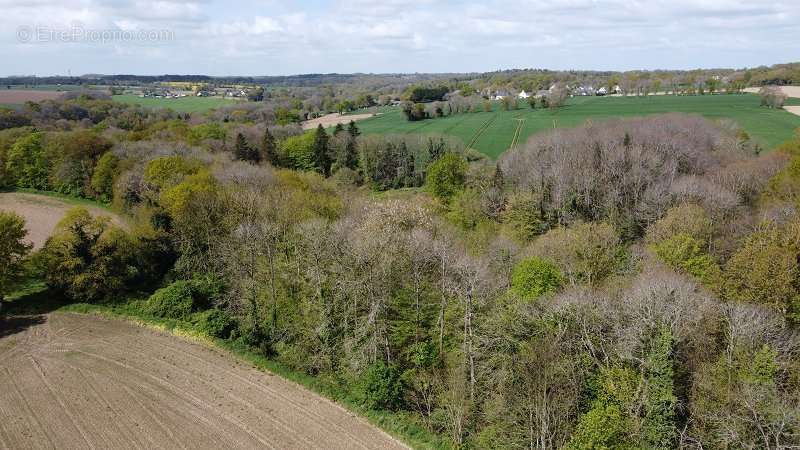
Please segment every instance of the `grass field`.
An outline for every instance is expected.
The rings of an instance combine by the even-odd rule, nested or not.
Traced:
[[[133,104],[151,108],[168,108],[180,112],[202,112],[211,109],[235,104],[238,100],[221,98],[222,97],[195,97],[171,98],[143,98],[133,94],[114,95],[113,100],[128,104]]]
[[[501,111],[497,104],[494,111],[464,114],[416,122],[407,121],[399,108],[384,109],[382,115],[359,122],[359,127],[364,134],[395,134],[417,133],[446,134],[460,138],[467,145],[493,158],[497,157],[511,146],[512,142],[522,146],[532,134],[556,127],[573,127],[584,123],[588,120],[597,120],[676,112],[700,114],[710,119],[728,118],[734,120],[749,133],[751,137],[763,147],[769,149],[773,148],[791,137],[794,129],[800,127],[800,117],[785,111],[760,107],[760,100],[757,95],[746,94],[742,95],[688,96],[651,96],[646,98],[624,97],[577,97],[569,100],[565,107],[555,110],[530,109],[526,104],[515,111]],[[800,99],[789,99],[786,105],[800,105]]]

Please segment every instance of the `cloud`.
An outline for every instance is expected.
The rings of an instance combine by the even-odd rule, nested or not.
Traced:
[[[795,1],[721,0],[521,0],[511,3],[499,0],[323,0],[304,1],[250,0],[235,3],[210,0],[183,2],[168,0],[21,0],[0,0],[0,30],[10,30],[0,37],[0,52],[5,55],[4,73],[63,73],[65,65],[73,68],[73,72],[140,73],[283,74],[310,71],[317,72],[480,71],[517,67],[624,69],[645,68],[737,67],[800,60],[800,47],[796,44],[800,29],[800,3]],[[20,44],[13,33],[21,26],[68,27],[76,23],[88,28],[131,30],[171,30],[176,39],[166,41],[102,44],[72,43]]]

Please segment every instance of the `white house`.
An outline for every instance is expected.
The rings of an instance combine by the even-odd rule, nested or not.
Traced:
[[[527,99],[531,96],[524,90],[518,94],[518,98],[521,99]]]

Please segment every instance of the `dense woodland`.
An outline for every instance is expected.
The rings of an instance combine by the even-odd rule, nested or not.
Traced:
[[[735,124],[678,114],[602,122],[539,135],[493,162],[472,153],[459,142],[436,136],[361,136],[356,125],[303,133],[299,126],[284,123],[271,107],[250,104],[203,114],[185,115],[121,105],[95,95],[33,104],[0,114],[0,185],[54,191],[107,203],[130,218],[125,230],[78,208],[65,217],[44,248],[26,257],[19,217],[0,213],[0,234],[3,244],[0,283],[5,295],[23,270],[76,301],[95,303],[131,302],[141,314],[190,322],[209,335],[237,342],[292,368],[346,388],[366,408],[396,411],[460,448],[605,448],[780,449],[800,445],[800,214],[800,138],[761,156]]]

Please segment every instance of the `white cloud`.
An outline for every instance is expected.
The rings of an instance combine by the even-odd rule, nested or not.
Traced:
[[[0,54],[8,55],[3,68],[6,73],[59,73],[69,64],[74,72],[195,73],[206,71],[213,74],[265,74],[313,72],[463,71],[521,67],[624,69],[670,67],[742,66],[800,60],[800,3],[795,1],[731,0],[521,0],[511,3],[499,0],[334,0],[325,3],[285,2],[274,0],[247,0],[243,2],[148,0],[102,0],[22,1],[0,0],[0,29],[10,31],[0,38]],[[68,27],[75,22],[87,27],[129,30],[168,29],[175,33],[175,41],[104,45],[55,44],[19,44],[13,31],[22,26]],[[52,23],[41,23],[42,18],[51,18]]]

